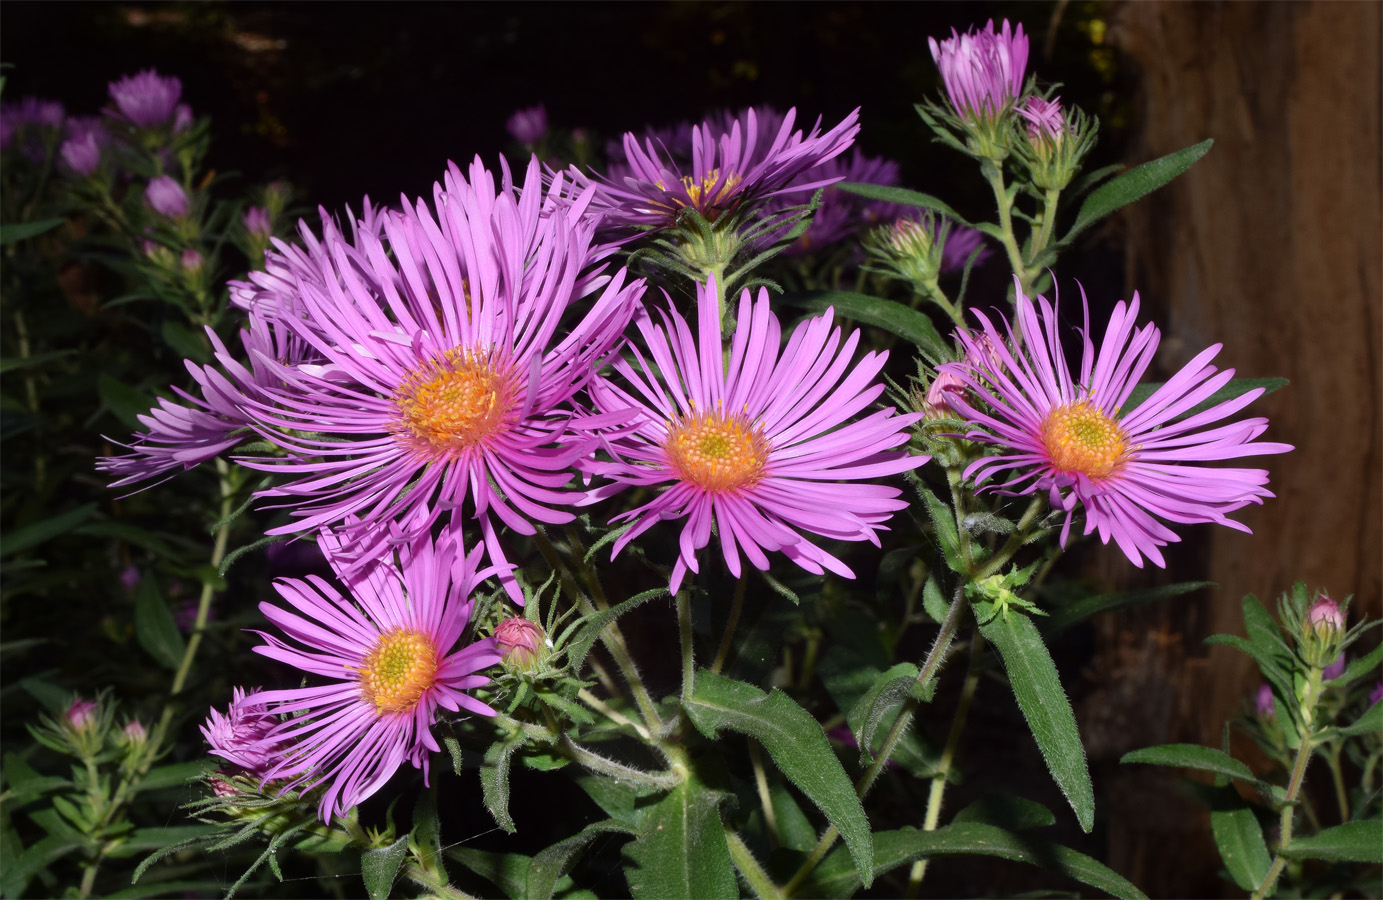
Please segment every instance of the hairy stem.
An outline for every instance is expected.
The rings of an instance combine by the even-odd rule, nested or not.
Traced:
[[[762,867],[739,834],[726,827],[725,834],[730,855],[736,868],[758,898],[772,898],[776,900],[785,896]]]
[[[1295,808],[1307,765],[1312,754],[1312,741],[1310,735],[1302,735],[1280,816],[1280,826],[1281,836],[1277,853],[1265,878],[1252,895],[1253,900],[1261,900],[1271,894],[1281,873],[1287,862],[1286,851],[1290,849]]]
[[[717,652],[711,667],[712,672],[719,674],[728,656],[734,635],[742,610],[746,589],[747,579],[743,577],[737,580],[731,608],[724,633]]]

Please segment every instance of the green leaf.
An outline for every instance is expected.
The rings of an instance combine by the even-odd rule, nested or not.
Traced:
[[[916,665],[911,663],[899,663],[877,677],[871,687],[847,714],[847,721],[859,744],[862,765],[872,761],[874,737],[881,721],[888,712],[894,711],[912,695],[919,671]]]
[[[1368,653],[1349,663],[1344,673],[1339,677],[1332,680],[1331,684],[1339,686],[1346,686],[1364,678],[1376,675],[1377,670],[1383,661],[1383,644],[1379,644]]]
[[[175,671],[180,667],[185,650],[185,642],[162,594],[157,577],[152,573],[146,573],[141,580],[136,597],[135,622],[136,636],[141,646],[160,664]]]
[[[942,624],[949,612],[949,602],[942,594],[934,574],[929,574],[923,589],[923,608],[936,624]]]
[[[1293,838],[1290,848],[1282,852],[1290,858],[1306,858],[1345,862],[1383,863],[1383,820],[1372,819],[1363,821],[1350,822],[1324,829],[1315,835]]]
[[[445,869],[442,857],[439,817],[435,798],[437,787],[434,785],[421,792],[413,812],[413,827],[410,834],[413,851],[417,856],[421,865],[426,869]]]
[[[517,737],[502,743],[496,742],[487,751],[480,772],[484,803],[499,827],[511,834],[515,832],[516,828],[508,809],[509,793],[509,774],[512,757],[515,751],[522,743],[521,737]]]
[[[1281,666],[1277,657],[1266,648],[1235,635],[1215,634],[1205,639],[1205,644],[1230,646],[1241,651],[1255,660],[1265,678],[1274,684],[1283,695],[1290,695],[1293,691],[1292,674]]]
[[[1061,685],[1056,667],[1035,625],[1027,616],[1011,609],[1007,616],[996,616],[980,628],[981,632],[997,649],[1004,663],[1012,689],[1052,776],[1070,803],[1083,830],[1089,832],[1093,826],[1094,799],[1092,786],[1073,711]]]
[[[1122,757],[1120,762],[1124,764],[1139,763],[1187,768],[1225,776],[1247,782],[1255,787],[1263,795],[1279,800],[1285,794],[1281,787],[1271,785],[1255,777],[1249,767],[1220,750],[1205,746],[1188,744],[1167,744],[1135,750]]]
[[[703,670],[696,672],[692,693],[682,704],[696,728],[712,740],[722,728],[747,734],[760,742],[789,780],[811,800],[840,832],[868,885],[868,866],[872,857],[869,825],[851,781],[830,746],[817,720],[788,696],[775,689],[768,696],[756,687]]]
[[[926,315],[898,302],[857,293],[840,291],[814,291],[789,294],[779,298],[780,302],[821,313],[833,306],[836,314],[886,330],[917,346],[934,359],[947,358],[950,352],[946,343]]]
[[[5,865],[0,868],[0,895],[7,897],[19,897],[32,878],[57,860],[79,848],[85,842],[78,836],[50,834],[28,847],[16,859],[7,859]]]
[[[17,357],[7,357],[0,360],[0,373],[5,373],[13,370],[35,365],[39,365],[77,353],[75,349],[63,350]]]
[[[0,555],[9,556],[31,548],[72,530],[96,512],[97,504],[89,503],[82,506],[57,515],[22,527],[7,534],[0,543]]]
[[[107,855],[116,858],[123,858],[168,846],[177,843],[182,843],[219,833],[223,827],[219,825],[188,825],[135,829],[122,843],[112,849]]]
[[[1255,389],[1263,389],[1264,396],[1290,384],[1286,378],[1255,378],[1233,379],[1205,400],[1167,421],[1173,422],[1182,420],[1205,411],[1218,404],[1235,398]],[[1131,412],[1141,405],[1158,389],[1162,387],[1163,382],[1139,384],[1132,392],[1118,414],[1120,418],[1127,418]]]
[[[1049,618],[1041,620],[1038,627],[1047,639],[1102,612],[1131,607],[1173,598],[1193,591],[1215,586],[1215,582],[1195,581],[1144,589],[1122,591],[1106,594],[1088,596],[1053,609]]]
[[[1060,244],[1067,244],[1077,235],[1109,214],[1163,186],[1185,171],[1205,154],[1213,144],[1213,140],[1207,140],[1193,146],[1138,166],[1108,182],[1090,193],[1083,202],[1071,230],[1061,239]]]
[[[1251,892],[1262,883],[1271,865],[1271,857],[1260,825],[1251,806],[1244,802],[1232,787],[1225,786],[1216,791],[1212,800],[1211,821],[1213,835],[1222,859],[1235,883],[1243,890]]]
[[[943,502],[919,479],[912,479],[918,494],[923,500],[934,528],[934,532],[947,565],[955,572],[964,573],[968,568],[961,557],[959,539],[959,533],[952,508]]]
[[[617,781],[611,778],[589,774],[583,774],[575,777],[576,782],[599,807],[613,819],[626,825],[637,827],[641,823],[644,810],[636,806],[638,799],[657,793],[652,787],[627,781]]]
[[[1367,710],[1351,725],[1338,729],[1338,733],[1345,736],[1354,736],[1383,733],[1383,702],[1376,702]]]
[[[203,775],[211,766],[211,759],[202,759],[181,763],[177,763],[153,768],[137,786],[137,790],[144,791],[183,786]]]
[[[405,834],[388,847],[366,850],[361,857],[361,873],[370,900],[386,900],[389,896],[396,877],[408,853],[409,836]]]
[[[1126,879],[1092,858],[1066,847],[1028,835],[1018,835],[987,824],[968,822],[949,825],[930,832],[911,827],[876,834],[873,874],[877,877],[917,859],[961,855],[991,856],[1025,863],[1060,872],[1080,882],[1118,897],[1145,900],[1145,895]],[[826,857],[813,875],[810,896],[849,897],[860,887],[859,877],[840,847]]]
[[[6,245],[34,237],[55,229],[64,223],[65,219],[61,217],[56,217],[34,221],[0,225],[0,246]]]
[[[107,900],[144,900],[148,898],[172,895],[189,896],[210,896],[223,894],[225,890],[224,882],[212,880],[204,881],[173,881],[151,882],[140,884],[118,891],[101,895]]]
[[[686,898],[692,900],[703,898],[738,898],[738,887],[718,809],[725,794],[705,788],[693,775],[673,789],[648,811],[637,838],[623,850],[629,861],[625,871],[633,898]]]
[[[818,841],[817,832],[786,785],[775,780],[770,786],[769,792],[776,822],[780,846],[806,853],[810,851]]]
[[[445,851],[447,857],[453,859],[501,889],[506,897],[521,898],[525,896],[527,872],[532,860],[527,856],[516,853],[495,853],[473,849],[463,845],[449,848]]]
[[[103,403],[122,423],[135,430],[143,427],[137,416],[147,413],[154,404],[153,398],[105,373],[100,373],[97,383],[98,393]]]
[[[992,825],[1012,831],[1022,831],[1051,826],[1056,821],[1053,813],[1040,803],[1015,795],[1004,793],[986,794],[959,812],[952,819],[953,824],[972,822]]]
[[[875,184],[851,182],[841,182],[834,186],[844,191],[871,199],[932,210],[940,213],[960,224],[970,227],[974,227],[961,216],[951,207],[939,199],[927,194],[903,188]]]
[[[551,900],[558,879],[567,872],[575,861],[591,842],[602,835],[613,833],[624,834],[634,834],[635,830],[626,825],[610,820],[589,825],[577,834],[547,848],[533,857],[528,869],[525,896],[534,900]]]

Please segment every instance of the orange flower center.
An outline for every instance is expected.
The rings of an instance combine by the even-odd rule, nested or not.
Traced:
[[[431,455],[456,456],[486,441],[502,430],[517,404],[518,386],[512,368],[499,363],[492,352],[455,348],[409,373],[395,393],[395,402],[398,414],[394,431],[404,442]]]
[[[690,202],[690,207],[697,210],[709,221],[714,221],[725,206],[724,202],[732,196],[737,185],[743,180],[742,176],[731,173],[722,182],[719,169],[715,169],[705,175],[698,183],[693,176],[685,176],[680,180]],[[689,205],[677,197],[671,197],[672,207],[681,208]],[[657,181],[656,186],[666,192],[669,188],[661,181]]]
[[[1129,448],[1124,431],[1116,421],[1103,413],[1086,400],[1053,408],[1042,424],[1043,443],[1055,468],[1062,472],[1080,472],[1093,479],[1103,479],[1118,472],[1127,460]]]
[[[769,443],[763,433],[743,416],[729,415],[719,412],[695,413],[687,417],[671,419],[663,448],[672,466],[681,478],[711,492],[730,492],[757,483],[762,476],[769,452]]]
[[[378,713],[411,711],[425,692],[434,685],[438,668],[437,649],[431,639],[423,633],[408,629],[398,628],[383,634],[366,657],[360,670],[360,686],[365,699],[374,705]]]

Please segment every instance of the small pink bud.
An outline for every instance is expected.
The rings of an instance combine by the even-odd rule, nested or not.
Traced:
[[[170,176],[162,175],[151,180],[145,191],[145,198],[150,208],[161,215],[174,219],[181,219],[187,214],[189,201],[186,193],[182,186]]]
[[[125,740],[131,744],[143,744],[147,739],[147,731],[144,725],[140,721],[132,719],[125,725],[122,733]]]
[[[181,262],[182,268],[186,271],[195,273],[201,269],[204,263],[204,258],[201,253],[194,249],[189,248],[184,250],[181,256]]]
[[[927,415],[941,417],[958,415],[957,411],[949,402],[951,398],[965,393],[966,387],[963,381],[957,376],[948,372],[942,372],[934,379],[928,389],[923,410]]]
[[[268,211],[264,207],[252,206],[247,211],[242,220],[243,226],[249,234],[258,237],[268,237],[272,232],[271,220]]]
[[[1322,592],[1307,612],[1307,624],[1312,629],[1323,639],[1329,639],[1345,629],[1345,614],[1340,608],[1337,602]]]
[[[1271,688],[1268,684],[1261,684],[1258,689],[1256,697],[1256,710],[1258,715],[1271,718],[1275,716],[1275,708],[1273,696]]]
[[[519,617],[513,617],[502,622],[495,630],[494,636],[505,664],[527,671],[543,661],[547,654],[546,638],[542,630],[537,624]]]
[[[92,724],[96,716],[98,709],[98,702],[77,697],[65,713],[67,722],[75,729],[84,730]]]

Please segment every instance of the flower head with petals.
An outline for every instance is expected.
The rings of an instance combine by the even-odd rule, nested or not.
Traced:
[[[1022,93],[1029,46],[1021,24],[1014,31],[1005,19],[998,34],[991,19],[982,31],[974,29],[961,36],[952,28],[952,37],[939,42],[934,38],[928,38],[931,53],[941,73],[945,88],[955,110],[966,121],[994,124]]]
[[[675,593],[688,570],[698,571],[697,551],[708,543],[714,521],[728,568],[738,578],[741,552],[759,569],[768,569],[767,551],[779,551],[807,571],[854,576],[844,563],[802,536],[806,532],[831,539],[878,542],[877,534],[892,513],[907,506],[897,488],[862,481],[914,469],[928,460],[896,449],[909,441],[908,427],[921,417],[883,409],[856,420],[885,390],[877,380],[887,354],[870,353],[852,367],[850,363],[860,335],[855,331],[842,344],[840,328],[832,328],[832,311],[799,325],[780,352],[781,327],[762,288],[756,301],[747,289],[741,297],[727,365],[724,360],[717,288],[714,281],[698,285],[698,337],[674,309],[665,313],[660,327],[645,316],[638,323],[651,363],[634,349],[635,363],[620,359],[613,365],[624,384],[602,377],[590,387],[591,398],[606,421],[625,419],[606,444],[612,459],[587,463],[592,473],[614,481],[591,492],[589,503],[632,486],[667,486],[656,498],[615,518],[635,521],[615,544],[615,552],[663,519],[685,518],[670,587]]]
[[[168,124],[177,114],[182,87],[179,79],[171,76],[160,76],[154,69],[149,69],[108,84],[109,95],[115,106],[115,115],[140,128],[156,128]]]
[[[282,790],[309,790],[325,784],[318,811],[324,822],[372,796],[405,761],[427,774],[429,753],[441,750],[430,729],[441,709],[493,716],[495,711],[466,692],[489,682],[479,672],[501,660],[492,637],[457,647],[470,622],[472,589],[495,569],[477,570],[481,547],[466,555],[455,532],[434,543],[425,533],[398,547],[397,563],[390,557],[362,569],[342,566],[340,538],[325,530],[319,539],[349,597],[318,576],[277,581],[275,587],[289,608],[263,603],[259,608],[287,639],[265,633],[257,652],[323,680],[319,684],[257,693],[254,698],[275,715],[291,714],[263,735],[255,748],[275,758],[261,772],[264,781],[283,780]]]
[[[469,499],[492,559],[503,564],[495,519],[524,534],[534,533],[532,520],[559,525],[573,516],[558,507],[576,502],[581,494],[563,491],[588,445],[568,440],[569,400],[593,377],[633,314],[644,285],[621,270],[610,278],[593,268],[610,250],[591,242],[595,225],[584,213],[591,194],[567,198],[560,176],[544,195],[540,165],[532,159],[523,191],[515,190],[506,167],[501,190],[478,159],[467,181],[454,165],[435,193],[436,215],[420,200],[415,207],[381,214],[379,237],[362,228],[355,247],[339,241],[298,256],[287,269],[318,268],[316,275],[258,279],[261,291],[240,295],[312,348],[318,359],[298,366],[259,356],[275,384],[250,394],[242,405],[254,429],[286,453],[283,457],[244,459],[246,466],[293,476],[295,480],[260,493],[294,507],[298,520],[269,533],[291,533],[356,520],[344,532],[363,561],[382,549],[388,522],[408,521],[425,530],[445,514],[458,529],[460,509]],[[523,598],[507,569],[502,578],[517,603]]]
[[[790,110],[779,122],[770,112],[767,119],[752,107],[720,127],[708,121],[693,127],[691,168],[684,170],[666,149],[650,139],[641,144],[632,132],[623,137],[627,168],[620,169],[622,177],[593,177],[574,169],[571,176],[578,183],[599,186],[593,210],[604,213],[606,225],[660,228],[674,226],[682,209],[693,209],[709,222],[745,204],[754,205],[779,194],[807,192],[840,179],[830,177],[801,184],[797,177],[848,149],[858,131],[858,110],[853,111],[836,127],[822,135],[820,119],[807,135],[794,129],[796,109]]]
[[[1255,441],[1267,428],[1267,419],[1255,418],[1214,425],[1238,412],[1264,392],[1257,388],[1198,412],[1193,409],[1229,383],[1235,373],[1209,365],[1220,344],[1200,353],[1135,409],[1125,408],[1135,388],[1151,363],[1161,336],[1156,326],[1136,326],[1139,298],[1117,304],[1097,353],[1090,336],[1088,305],[1079,374],[1074,378],[1064,359],[1056,308],[1042,296],[1035,303],[1017,290],[1017,334],[1008,322],[1003,332],[979,312],[981,332],[957,331],[966,352],[965,361],[943,365],[940,370],[958,376],[974,394],[953,394],[949,403],[978,428],[964,435],[998,450],[968,465],[964,476],[977,484],[1012,475],[995,488],[1006,493],[1025,494],[1046,489],[1052,506],[1067,513],[1060,538],[1064,546],[1077,506],[1085,510],[1085,534],[1097,531],[1104,544],[1113,539],[1133,563],[1141,567],[1145,558],[1165,567],[1159,548],[1180,538],[1160,520],[1181,524],[1216,523],[1247,532],[1249,528],[1228,518],[1228,514],[1273,495],[1265,488],[1269,474],[1263,469],[1206,466],[1207,462],[1290,451],[1291,445]]]
[[[211,747],[210,753],[226,760],[236,772],[262,778],[280,757],[272,743],[265,740],[280,721],[268,711],[257,689],[249,691],[237,686],[233,691],[232,701],[225,714],[211,708],[207,719],[200,729]]]

